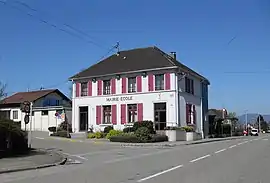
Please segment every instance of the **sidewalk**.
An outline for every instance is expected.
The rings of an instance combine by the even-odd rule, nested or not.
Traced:
[[[0,159],[0,174],[4,173],[8,173],[20,171],[36,169],[60,165],[65,163],[66,159],[65,157],[60,154],[56,152],[50,151],[36,150],[32,150],[29,154],[14,156]]]

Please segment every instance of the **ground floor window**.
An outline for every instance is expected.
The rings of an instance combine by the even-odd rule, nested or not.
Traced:
[[[79,107],[79,131],[87,131],[88,129],[88,106],[82,106],[84,107]]]
[[[192,125],[196,124],[196,106],[192,104],[187,103],[186,106],[186,119],[187,125]]]
[[[112,122],[112,113],[111,106],[109,105],[105,106],[103,106],[103,124],[111,124]]]
[[[127,105],[128,107],[128,123],[133,123],[137,121],[138,121],[138,115],[137,108],[137,104],[129,104]]]

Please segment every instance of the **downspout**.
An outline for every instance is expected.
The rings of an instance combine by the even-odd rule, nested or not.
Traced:
[[[180,116],[179,107],[179,101],[178,86],[178,76],[175,72],[175,92],[176,90],[175,95],[175,110],[176,110],[175,112],[176,126],[180,126],[179,123]]]

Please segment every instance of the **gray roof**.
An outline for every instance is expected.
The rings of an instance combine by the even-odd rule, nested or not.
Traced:
[[[165,53],[158,48],[154,46],[154,47],[139,48],[130,50],[121,51],[119,55],[114,54],[103,60],[78,73],[69,79],[78,79],[95,77],[113,74],[118,74],[132,72],[147,70],[155,69],[170,68],[170,67],[181,68],[191,73],[204,80],[210,84],[208,80],[194,71],[179,62],[175,59],[169,55]]]

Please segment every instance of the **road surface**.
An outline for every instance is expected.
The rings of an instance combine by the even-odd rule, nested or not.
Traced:
[[[88,183],[176,183],[194,183],[198,182],[203,183],[270,183],[270,177],[269,171],[270,167],[270,137],[266,135],[257,137],[246,137],[241,139],[203,144],[179,146],[170,148],[161,148],[121,147],[96,144],[51,140],[44,138],[34,138],[33,143],[34,147],[51,147],[60,149],[72,159],[79,164],[73,164],[31,171],[20,172],[0,175],[0,182],[23,183]]]

